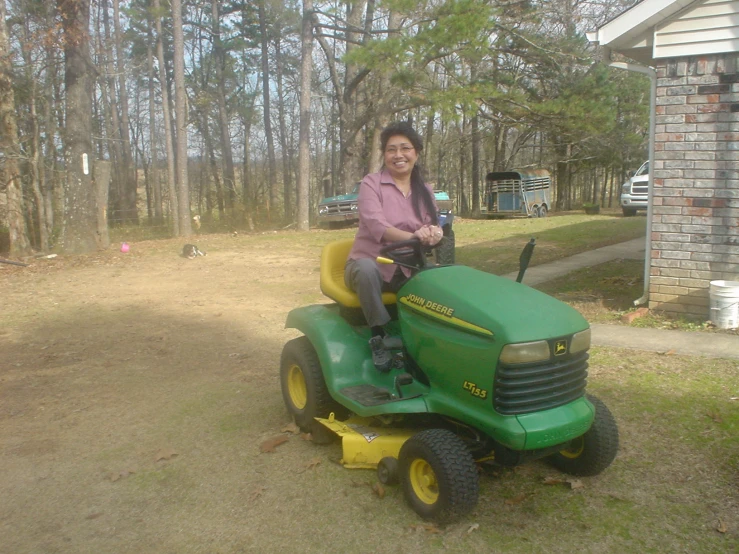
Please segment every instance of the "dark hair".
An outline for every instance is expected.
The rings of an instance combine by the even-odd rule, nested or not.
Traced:
[[[414,211],[420,220],[421,219],[420,202],[423,202],[429,214],[434,225],[438,224],[438,219],[432,196],[421,175],[421,168],[416,162],[411,173],[411,190],[413,194],[413,205]],[[389,124],[382,130],[380,138],[381,149],[384,154],[388,142],[391,137],[401,135],[407,138],[411,143],[418,154],[422,153],[423,147],[423,141],[421,137],[409,123],[400,121]]]

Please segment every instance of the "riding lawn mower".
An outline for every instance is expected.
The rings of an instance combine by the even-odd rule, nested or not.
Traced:
[[[300,307],[290,312],[285,326],[299,330],[304,335],[286,343],[281,356],[281,385],[285,405],[299,427],[320,443],[342,438],[342,464],[348,468],[375,468],[382,484],[401,484],[408,504],[422,519],[448,524],[470,512],[477,505],[479,485],[478,463],[512,466],[542,458],[560,471],[577,476],[594,476],[606,469],[617,456],[618,432],[614,418],[602,400],[585,393],[590,343],[590,325],[574,308],[521,283],[535,240],[525,246],[517,281],[463,266],[430,264],[428,251],[415,239],[387,245],[377,262],[399,264],[412,269],[412,276],[396,294],[383,293],[383,299],[394,319],[386,326],[385,347],[393,352],[393,368],[386,374],[375,369],[368,343],[370,335],[356,294],[344,285],[344,265],[353,240],[331,242],[322,250],[320,275],[321,291],[335,303]]]

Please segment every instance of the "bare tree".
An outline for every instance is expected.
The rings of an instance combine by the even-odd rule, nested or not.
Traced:
[[[0,5],[0,150],[4,155],[4,171],[0,173],[0,191],[5,191],[7,196],[8,219],[10,235],[10,254],[19,255],[30,253],[31,248],[23,215],[23,207],[20,174],[18,163],[20,153],[11,70],[10,53],[6,21],[6,13],[5,2],[1,0]]]
[[[89,0],[57,0],[57,6],[62,18],[62,25],[64,36],[65,80],[65,124],[63,136],[66,175],[64,191],[64,217],[60,246],[65,253],[83,253],[95,250],[97,246],[97,209],[95,193],[92,182],[92,142],[91,138],[92,94],[92,67],[89,50],[89,33],[90,5]]]
[[[312,30],[313,4],[312,0],[303,0],[303,14],[301,32],[301,77],[300,110],[299,161],[297,196],[297,229],[306,232],[309,228],[309,194],[310,172],[310,126],[311,116],[310,112],[311,96],[312,56],[312,47],[313,35]]]
[[[190,209],[188,169],[187,100],[185,85],[184,46],[182,8],[180,0],[172,0],[171,4],[173,19],[174,41],[174,72],[175,88],[176,134],[176,187],[178,192],[179,222],[179,236],[190,236],[192,232],[190,216]]]
[[[180,235],[178,193],[176,183],[175,155],[172,132],[171,107],[165,61],[160,6],[159,0],[152,0],[152,5],[154,12],[154,20],[157,37],[156,44],[156,52],[158,64],[158,73],[162,98],[162,109],[164,128],[167,168],[167,181],[170,203],[170,215],[173,233],[176,237]]]
[[[269,43],[267,19],[265,0],[258,0],[258,7],[261,47],[261,60],[263,87],[263,104],[264,126],[265,137],[267,145],[268,161],[268,178],[269,198],[268,213],[271,219],[271,211],[276,207],[276,161],[271,121],[270,92],[269,49]]]

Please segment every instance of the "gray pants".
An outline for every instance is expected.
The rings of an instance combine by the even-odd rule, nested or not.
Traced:
[[[399,267],[389,284],[383,280],[376,261],[369,258],[354,260],[348,260],[345,267],[344,279],[346,286],[357,293],[362,310],[369,327],[383,326],[392,319],[382,301],[382,292],[397,292],[407,279]]]

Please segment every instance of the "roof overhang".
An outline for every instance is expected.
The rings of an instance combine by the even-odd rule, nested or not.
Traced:
[[[595,31],[586,34],[589,41],[608,48],[646,65],[654,65],[653,48],[655,27],[678,12],[695,2],[695,0],[643,0],[618,16]]]

